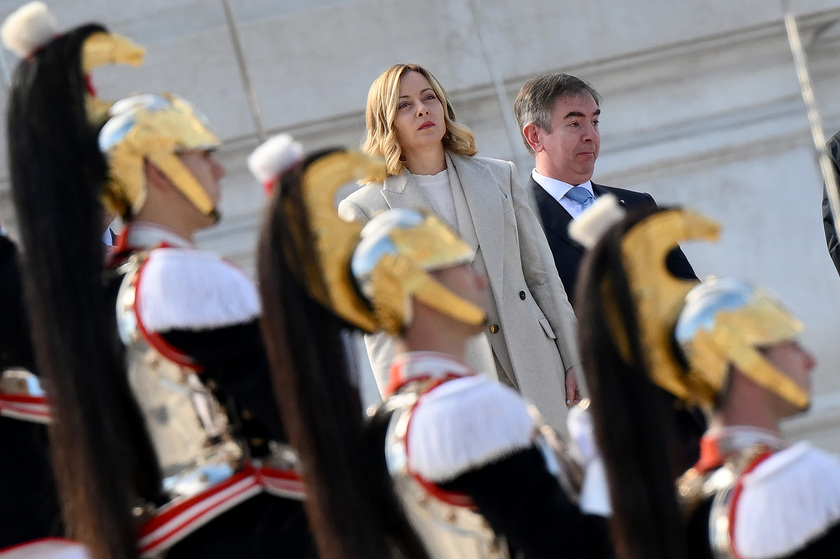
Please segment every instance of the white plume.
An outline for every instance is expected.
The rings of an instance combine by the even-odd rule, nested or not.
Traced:
[[[34,1],[26,4],[19,8],[7,18],[0,29],[0,33],[4,46],[22,58],[27,58],[39,48],[46,44],[59,33],[57,20],[44,2]]]
[[[282,173],[301,160],[303,156],[303,146],[287,134],[279,134],[269,139],[254,150],[247,159],[248,166],[251,172],[261,184],[276,180]]]

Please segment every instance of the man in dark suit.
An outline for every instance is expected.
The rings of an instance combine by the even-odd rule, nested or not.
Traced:
[[[629,210],[656,204],[649,194],[595,184],[591,180],[600,147],[599,121],[600,115],[600,96],[590,84],[571,75],[559,73],[552,73],[539,76],[527,82],[520,91],[514,105],[515,114],[526,145],[535,158],[535,166],[530,182],[536,204],[558,271],[571,302],[574,308],[578,271],[584,248],[569,237],[567,225],[599,196],[610,193],[617,197],[621,205]],[[696,279],[693,269],[680,249],[669,254],[667,264],[672,273],[683,278]]]
[[[530,183],[542,224],[560,276],[571,303],[575,307],[576,285],[584,248],[568,236],[568,225],[584,211],[599,196],[610,193],[616,196],[620,204],[630,211],[657,204],[649,194],[595,184],[591,180],[600,147],[599,121],[600,117],[600,96],[589,83],[567,74],[551,73],[533,78],[521,88],[514,105],[514,111],[526,145],[536,160]],[[675,449],[675,459],[686,469],[692,466],[699,456],[699,441],[706,427],[705,417],[698,408],[687,409],[679,402],[663,391],[661,396],[673,406],[678,439],[682,442],[680,449]],[[678,247],[669,254],[666,264],[673,275],[686,279],[696,279],[693,268]]]

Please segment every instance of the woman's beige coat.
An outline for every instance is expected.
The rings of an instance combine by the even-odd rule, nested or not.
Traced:
[[[537,407],[547,422],[560,431],[565,431],[565,371],[579,363],[575,342],[576,319],[557,271],[542,228],[529,204],[525,191],[517,184],[514,164],[506,161],[447,153],[449,176],[458,219],[459,235],[478,250],[476,269],[486,269],[491,291],[487,310],[488,322],[485,333],[494,354],[496,371],[488,370],[494,361],[486,353],[486,344],[478,337],[468,347],[467,359],[469,365],[515,387]],[[420,208],[433,211],[433,206],[407,170],[399,175],[387,177],[384,184],[371,183],[353,193],[339,204],[339,214],[346,220],[368,219],[377,213],[392,208]],[[383,334],[365,337],[373,370],[380,388],[386,384],[392,356],[390,340]]]

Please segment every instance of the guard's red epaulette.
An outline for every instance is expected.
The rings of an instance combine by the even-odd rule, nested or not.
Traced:
[[[135,250],[129,246],[127,240],[128,236],[125,230],[116,236],[116,243],[108,252],[105,263],[106,269],[113,269],[125,263]]]

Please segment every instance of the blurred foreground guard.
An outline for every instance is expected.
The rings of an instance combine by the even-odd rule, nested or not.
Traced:
[[[666,270],[665,256],[679,241],[717,238],[717,224],[686,210],[662,210],[632,214],[610,227],[585,257],[584,272],[587,278],[579,294],[582,356],[591,394],[596,433],[609,482],[612,505],[612,532],[619,558],[723,558],[836,557],[840,555],[840,459],[805,443],[789,445],[780,438],[779,421],[808,408],[809,374],[815,361],[797,342],[802,326],[772,296],[740,279],[711,279],[700,282],[677,279]],[[707,410],[710,428],[701,442],[701,460],[678,481],[680,504],[674,494],[674,463],[665,449],[670,448],[667,417],[650,396],[656,386]],[[591,211],[614,211],[594,206]]]
[[[211,154],[219,142],[190,104],[174,96],[138,95],[118,101],[104,112],[91,104],[84,53],[89,41],[102,44],[102,27],[90,26],[48,40],[19,64],[10,96],[8,118],[12,189],[26,256],[23,267],[38,371],[47,379],[53,412],[53,460],[69,536],[87,545],[93,558],[154,557],[224,557],[309,556],[312,547],[302,507],[302,485],[277,412],[257,324],[261,308],[254,285],[244,273],[212,254],[194,248],[192,233],[217,222],[218,181],[225,172]],[[126,223],[110,272],[103,277],[101,230],[103,203]]]
[[[415,209],[391,209],[363,223],[341,221],[332,205],[336,190],[345,183],[364,178],[382,179],[385,164],[355,151],[337,149],[315,153],[299,161],[290,138],[278,137],[263,145],[249,160],[259,180],[277,187],[262,230],[259,255],[260,287],[265,307],[262,321],[283,415],[307,476],[307,509],[322,558],[441,557],[478,558],[511,557],[513,548],[527,557],[610,557],[603,518],[583,512],[575,500],[579,474],[550,430],[513,390],[478,373],[463,363],[468,341],[484,326],[487,279],[469,266],[475,252],[436,217]],[[395,337],[395,354],[385,401],[363,426],[361,405],[342,340],[355,329],[370,333],[381,331]]]
[[[49,419],[48,405],[37,378],[31,371],[35,370],[27,317],[24,306],[17,248],[0,228],[0,336],[0,443],[6,449],[0,465],[0,549],[39,538],[62,535],[59,507],[50,464],[46,423]]]
[[[0,228],[0,374],[0,442],[6,450],[0,463],[0,548],[15,545],[13,556],[20,557],[36,550],[40,557],[47,550],[60,550],[64,553],[74,545],[50,538],[50,544],[33,543],[32,547],[18,544],[40,538],[61,536],[63,529],[50,460],[47,425],[50,421],[50,408],[38,377],[33,373],[38,372],[30,334],[30,319],[25,305],[19,254],[16,247]],[[42,2],[31,2],[7,17],[0,31],[4,46],[23,59],[26,68],[17,72],[13,93],[18,95],[27,87],[19,82],[30,79],[49,80],[47,68],[54,64],[74,64],[79,70],[70,82],[91,119],[99,122],[110,103],[97,98],[90,76],[91,69],[110,63],[124,63],[139,65],[143,58],[144,49],[94,23],[83,25],[61,33],[55,19]],[[31,165],[48,166],[37,151],[27,152],[26,146],[16,146],[18,154],[29,159]],[[49,251],[50,238],[44,237],[37,249]],[[9,130],[9,145],[18,141],[14,130]],[[56,124],[71,126],[72,118]],[[15,110],[10,103],[9,113]],[[51,219],[45,212],[43,219]]]
[[[216,254],[196,249],[193,234],[218,222],[219,181],[225,173],[213,153],[220,143],[200,114],[184,100],[171,95],[146,95],[131,96],[115,103],[99,135],[99,146],[106,155],[112,172],[104,198],[108,207],[117,211],[126,224],[111,259],[112,292],[116,293],[117,325],[125,348],[129,385],[142,413],[163,478],[164,502],[146,500],[146,510],[140,513],[139,548],[144,555],[155,555],[167,549],[167,557],[262,557],[286,552],[300,558],[309,555],[311,543],[302,506],[303,489],[294,452],[285,443],[286,437],[274,398],[258,324],[261,307],[256,287],[246,274]]]

